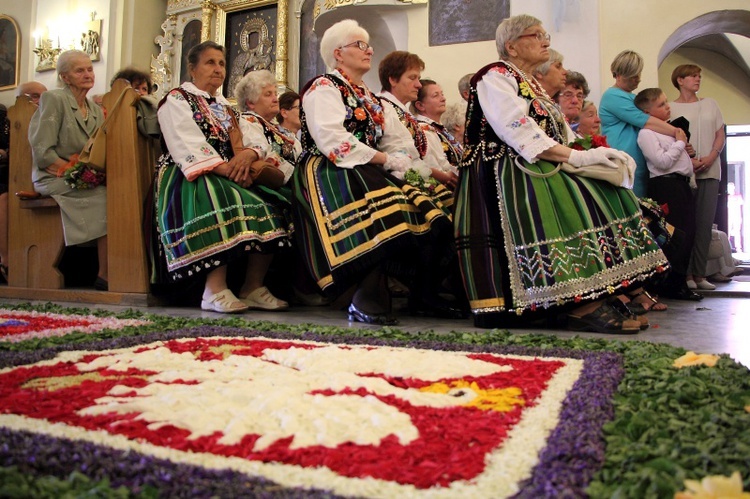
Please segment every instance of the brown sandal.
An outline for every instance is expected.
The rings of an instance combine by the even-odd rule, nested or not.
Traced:
[[[568,329],[575,331],[583,331],[596,332],[604,334],[634,334],[639,332],[641,327],[639,321],[630,319],[624,316],[609,303],[605,300],[597,309],[583,316],[577,316],[573,314],[568,314]]]
[[[637,315],[642,315],[651,311],[658,312],[666,311],[669,307],[664,303],[660,302],[644,289],[640,291],[632,294],[628,294],[628,298],[630,299],[630,303],[628,303],[628,307]]]

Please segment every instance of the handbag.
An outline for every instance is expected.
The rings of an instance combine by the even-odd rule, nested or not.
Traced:
[[[88,165],[92,170],[101,171],[106,171],[106,138],[107,128],[119,105],[126,92],[130,88],[124,88],[113,107],[102,124],[92,135],[88,140],[81,151],[78,158],[79,161]]]
[[[539,178],[547,178],[556,174],[561,170],[569,174],[605,181],[613,185],[631,189],[633,186],[636,165],[633,159],[628,156],[628,160],[625,161],[615,158],[611,160],[617,165],[617,169],[606,165],[591,165],[579,167],[575,167],[566,162],[558,163],[553,170],[546,172],[533,171],[524,165],[526,161],[520,156],[516,156],[515,161],[516,166],[523,171],[531,176]]]
[[[256,184],[277,190],[284,185],[284,173],[278,168],[265,160],[259,159],[250,165],[249,173],[251,184]],[[241,131],[234,112],[230,111],[231,121],[228,131],[231,146],[235,156],[246,149],[244,145]]]

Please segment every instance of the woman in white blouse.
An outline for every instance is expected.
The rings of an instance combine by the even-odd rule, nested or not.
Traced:
[[[721,152],[725,144],[724,120],[716,101],[710,98],[699,98],[697,94],[701,85],[701,67],[690,64],[685,64],[674,68],[671,78],[672,83],[680,92],[679,97],[670,104],[673,117],[685,117],[689,122],[690,140],[696,154],[692,161],[697,187],[695,198],[696,217],[695,224],[695,239],[687,279],[687,286],[692,289],[712,290],[716,287],[706,280],[706,268],[714,218],[716,210],[721,173]]]
[[[242,118],[249,123],[249,136],[244,137],[252,147],[262,151],[262,158],[273,159],[284,174],[285,185],[291,177],[296,160],[302,151],[301,144],[294,136],[282,132],[273,121],[279,111],[279,103],[275,77],[267,70],[250,71],[237,84],[235,88],[235,96],[242,114]]]
[[[542,85],[531,75],[533,70],[549,58],[550,37],[539,20],[526,14],[505,19],[497,28],[496,43],[500,60],[479,70],[472,79],[464,146],[465,152],[460,168],[454,220],[461,271],[477,327],[504,327],[527,323],[543,309],[568,305],[570,329],[614,334],[637,333],[642,323],[617,311],[618,301],[604,299],[659,271],[667,262],[645,225],[637,198],[632,191],[603,181],[555,170],[560,161],[582,169],[595,164],[614,166],[613,159],[627,160],[625,153],[604,147],[579,152],[566,146],[575,136],[558,108],[552,103]]]
[[[426,137],[427,149],[423,160],[431,170],[433,177],[451,190],[455,189],[458,178],[457,173],[457,166],[460,161],[463,150],[461,145],[456,139],[441,123],[441,118],[446,109],[446,100],[441,86],[432,80],[422,79],[417,98],[412,104],[419,124]]]
[[[419,159],[408,156],[409,143],[403,134],[394,133],[402,126],[394,113],[384,113],[382,102],[364,85],[363,76],[370,70],[373,52],[368,33],[351,19],[335,23],[321,38],[320,53],[330,72],[314,79],[302,93],[302,139],[303,151],[292,179],[297,240],[310,272],[322,290],[333,295],[354,290],[348,310],[350,320],[380,324],[394,324],[396,320],[391,314],[384,277],[386,273],[402,279],[412,278],[410,304],[413,312],[452,316],[461,315],[459,311],[437,295],[440,274],[437,262],[444,256],[440,251],[450,246],[451,222],[438,203],[416,188],[405,184],[393,174],[412,169]]]

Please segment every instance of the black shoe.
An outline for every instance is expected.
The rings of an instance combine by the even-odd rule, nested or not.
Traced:
[[[463,319],[468,317],[469,312],[455,305],[451,302],[436,295],[435,296],[423,297],[421,299],[413,298],[409,299],[409,310],[411,315],[443,318],[452,319]]]
[[[705,297],[691,290],[685,286],[676,291],[667,294],[668,297],[674,299],[690,301],[700,301]]]
[[[361,322],[369,324],[384,325],[394,325],[398,323],[398,320],[389,314],[373,314],[367,313],[361,310],[353,303],[350,303],[348,310],[348,320],[354,322]]]
[[[94,286],[95,289],[101,291],[108,291],[108,281],[97,276]]]

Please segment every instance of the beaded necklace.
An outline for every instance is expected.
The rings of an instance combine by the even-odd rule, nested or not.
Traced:
[[[515,65],[509,61],[504,61],[514,70],[519,73],[522,77],[537,94],[545,98],[549,101],[552,100],[545,90],[537,80],[533,76],[529,77],[525,72]]]
[[[337,68],[337,70],[344,78],[353,90],[361,103],[362,103],[366,110],[370,115],[374,123],[382,127],[385,121],[384,116],[383,109],[380,105],[376,104],[375,98],[369,90],[368,88],[365,94],[365,89],[353,83],[349,76],[341,68]]]

